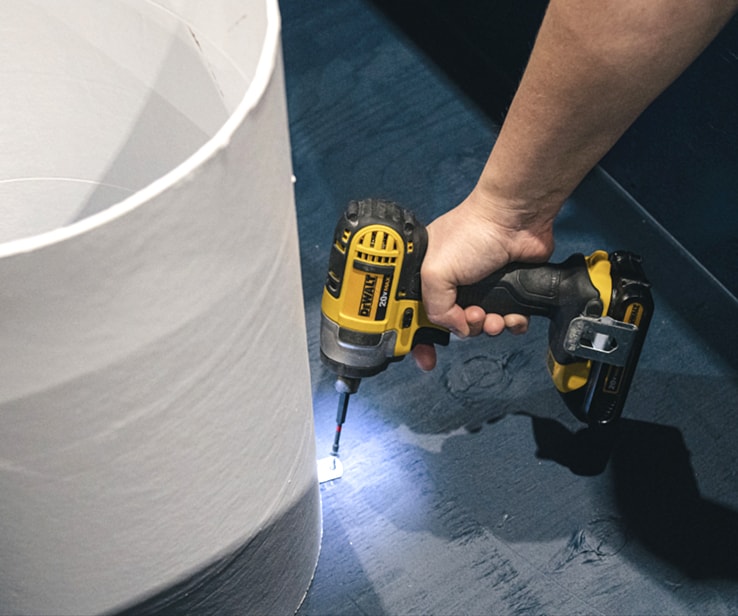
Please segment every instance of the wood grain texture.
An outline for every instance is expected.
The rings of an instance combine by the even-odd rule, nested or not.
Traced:
[[[342,439],[343,479],[322,487],[324,525],[323,546],[315,580],[299,613],[303,616],[331,614],[729,614],[738,611],[738,459],[738,427],[734,418],[738,388],[735,323],[738,307],[683,250],[602,172],[595,171],[567,203],[557,223],[557,260],[575,251],[627,249],[642,253],[654,288],[657,310],[619,431],[610,442],[598,440],[571,417],[549,381],[544,364],[548,323],[535,319],[527,336],[454,342],[441,352],[437,370],[420,373],[408,358],[365,382],[351,403]],[[371,196],[396,198],[427,221],[454,205],[473,185],[494,140],[495,126],[462,96],[459,90],[365,1],[282,3],[283,33],[303,276],[319,455],[330,450],[336,401],[331,374],[320,364],[318,342],[320,299],[334,221],[349,199]]]

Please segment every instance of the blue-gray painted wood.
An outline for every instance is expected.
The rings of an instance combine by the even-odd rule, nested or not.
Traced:
[[[343,479],[322,486],[324,525],[323,545],[316,577],[299,614],[623,614],[729,614],[738,612],[738,422],[737,305],[691,256],[673,243],[630,196],[599,171],[592,174],[567,204],[557,223],[557,259],[575,251],[623,248],[643,253],[658,307],[621,425],[612,442],[597,440],[571,417],[550,383],[544,367],[547,322],[535,319],[527,336],[454,342],[440,352],[439,368],[425,375],[407,359],[363,383],[351,403],[342,439]],[[495,135],[495,125],[436,67],[367,1],[283,2],[284,46],[303,273],[319,455],[330,451],[336,400],[330,373],[320,364],[318,350],[319,306],[334,220],[349,199],[372,196],[396,198],[427,221],[456,204],[474,184]]]

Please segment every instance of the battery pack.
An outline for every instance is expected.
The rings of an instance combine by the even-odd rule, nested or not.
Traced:
[[[651,286],[644,273],[639,255],[624,251],[617,251],[609,255],[612,283],[612,292],[607,315],[615,320],[636,326],[637,332],[627,362],[622,366],[593,361],[581,363],[580,370],[588,374],[582,385],[576,389],[560,392],[569,409],[581,420],[592,425],[611,423],[620,417],[622,413],[653,313],[654,305],[651,293]]]

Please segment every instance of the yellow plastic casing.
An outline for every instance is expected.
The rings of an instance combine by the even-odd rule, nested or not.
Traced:
[[[345,237],[336,241],[335,247],[344,254],[343,272],[329,272],[329,277],[341,282],[340,292],[336,298],[324,288],[322,303],[322,313],[343,328],[367,334],[380,334],[394,330],[397,335],[392,357],[402,357],[411,351],[414,336],[418,329],[425,327],[439,328],[428,320],[421,301],[417,299],[406,299],[404,291],[398,288],[400,274],[405,256],[413,253],[414,247],[412,242],[405,243],[398,232],[386,225],[375,224],[364,227],[352,235],[346,232]]]
[[[565,393],[579,389],[585,386],[589,380],[592,364],[591,360],[566,364],[560,364],[554,358],[549,348],[547,362],[547,366],[555,386],[560,392]],[[609,311],[612,294],[612,287],[611,266],[608,253],[599,249],[585,258],[589,275],[592,283],[598,291],[603,305],[602,316],[606,315]]]

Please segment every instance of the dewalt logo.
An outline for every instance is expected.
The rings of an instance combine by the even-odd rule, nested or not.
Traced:
[[[363,317],[370,317],[377,285],[377,275],[366,274],[364,282],[360,302],[359,315]]]

